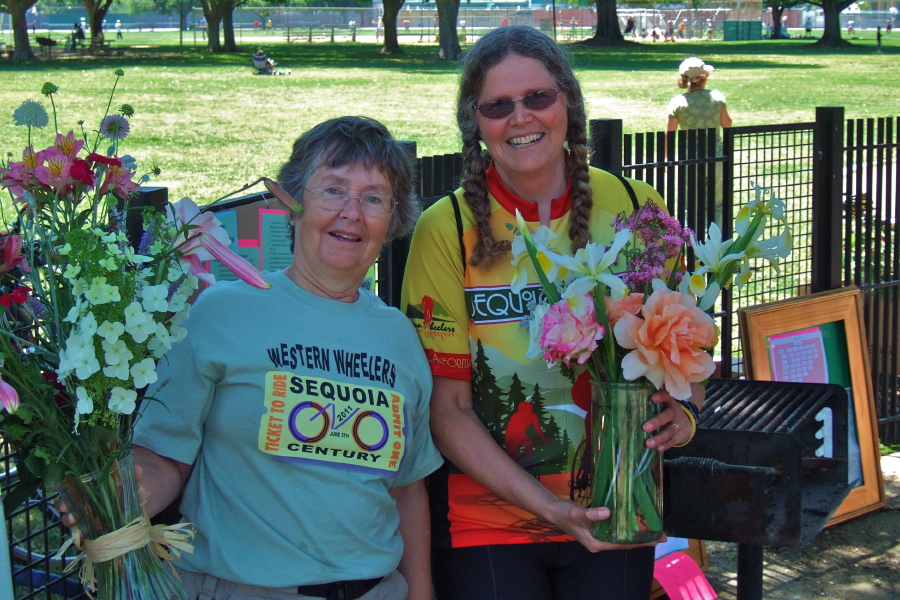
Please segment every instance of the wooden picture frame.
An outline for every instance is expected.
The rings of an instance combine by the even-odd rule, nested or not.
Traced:
[[[855,486],[825,526],[830,526],[883,507],[885,503],[884,482],[880,464],[880,450],[869,357],[863,318],[861,293],[854,286],[840,290],[818,293],[738,310],[740,333],[744,357],[744,374],[748,379],[778,381],[813,381],[843,384],[852,395],[852,406],[859,451],[859,463],[849,465],[852,473],[861,475],[862,482]]]

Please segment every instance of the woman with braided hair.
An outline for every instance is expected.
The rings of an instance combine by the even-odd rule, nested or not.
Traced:
[[[585,438],[590,386],[585,372],[574,383],[540,359],[526,360],[527,334],[521,323],[541,289],[535,279],[520,293],[512,293],[511,243],[518,210],[532,231],[545,224],[559,237],[549,243],[569,253],[592,241],[609,245],[614,237],[612,218],[650,200],[663,204],[653,187],[589,167],[584,98],[567,58],[550,38],[530,27],[511,26],[490,31],[469,50],[463,62],[456,117],[462,134],[464,170],[461,187],[429,208],[419,220],[411,244],[400,304],[415,326],[426,350],[434,380],[431,424],[434,437],[447,462],[429,481],[435,587],[438,600],[647,600],[651,589],[654,548],[607,545],[591,537],[590,524],[609,517],[608,508],[589,508],[590,484],[572,475],[582,471],[575,455]],[[659,430],[646,444],[661,451],[688,440],[692,432],[689,418],[666,392],[657,392],[653,400],[665,404],[659,415],[644,425],[647,432]]]

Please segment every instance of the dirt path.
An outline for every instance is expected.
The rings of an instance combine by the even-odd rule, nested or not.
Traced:
[[[900,453],[882,457],[887,503],[885,508],[823,531],[804,549],[767,549],[764,554],[765,564],[764,569],[763,594],[764,600],[805,600],[813,598],[831,600],[900,600]],[[710,542],[708,546],[711,566],[705,575],[722,600],[735,600],[737,589],[736,568],[737,544]]]

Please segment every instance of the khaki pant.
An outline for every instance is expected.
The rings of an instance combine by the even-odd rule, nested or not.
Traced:
[[[190,600],[322,600],[321,598],[299,595],[296,586],[287,588],[269,588],[236,583],[205,574],[191,572],[176,568]],[[402,575],[395,571],[390,574],[378,585],[358,600],[406,600],[408,592],[408,587]]]

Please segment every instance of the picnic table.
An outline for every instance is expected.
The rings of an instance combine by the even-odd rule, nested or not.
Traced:
[[[43,55],[47,58],[51,58],[52,54],[52,48],[56,46],[59,42],[48,37],[37,37],[35,38],[41,49]]]

